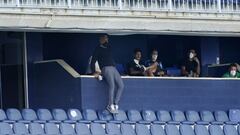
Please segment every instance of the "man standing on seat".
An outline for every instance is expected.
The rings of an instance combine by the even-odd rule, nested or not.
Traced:
[[[98,78],[100,74],[95,72],[95,62],[98,61],[98,63],[102,72],[103,79],[107,82],[108,86],[109,94],[109,100],[108,104],[107,109],[110,113],[118,113],[118,108],[119,108],[118,104],[122,94],[124,87],[123,81],[119,73],[115,67],[115,63],[113,58],[112,56],[111,47],[108,43],[108,36],[106,35],[102,35],[99,39],[100,45],[96,47],[96,48],[93,54],[91,64],[91,68],[94,74],[94,76]],[[115,91],[116,89],[116,93]]]

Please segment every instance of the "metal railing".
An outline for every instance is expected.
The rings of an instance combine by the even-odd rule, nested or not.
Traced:
[[[0,8],[3,7],[21,7],[44,8],[65,8],[70,9],[68,8],[77,9],[97,9],[102,10],[100,9],[113,10],[131,10],[136,11],[134,10],[143,11],[159,11],[182,12],[197,12],[212,13],[210,12],[217,13],[240,13],[240,0],[0,0]]]

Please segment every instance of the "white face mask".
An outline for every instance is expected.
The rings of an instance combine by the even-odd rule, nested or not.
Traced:
[[[194,58],[194,54],[192,53],[190,53],[189,56],[190,59]]]
[[[235,70],[231,70],[230,73],[233,77],[234,76],[236,75],[236,71]]]
[[[159,55],[152,55],[152,60],[155,61],[157,60],[158,56]]]

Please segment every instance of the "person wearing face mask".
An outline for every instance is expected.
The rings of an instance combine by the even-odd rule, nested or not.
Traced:
[[[94,73],[93,75],[97,78],[101,78],[99,72],[96,72],[95,64],[96,62],[97,61],[99,65],[103,79],[107,82],[109,95],[109,100],[108,104],[107,109],[110,113],[118,113],[118,109],[119,107],[118,105],[124,88],[124,84],[122,79],[119,73],[115,67],[115,62],[112,56],[111,47],[108,43],[108,36],[106,35],[102,35],[99,39],[100,45],[97,46],[93,54],[91,62],[91,69]],[[115,90],[116,88],[116,92]]]
[[[134,59],[129,62],[128,67],[128,74],[131,76],[145,76],[146,74],[146,72],[145,72],[147,69],[142,62],[141,58],[142,56],[142,51],[138,48],[134,50]]]
[[[146,71],[148,76],[164,76],[165,74],[162,63],[158,61],[158,51],[155,49],[153,49],[151,53],[151,59],[146,61],[145,64],[146,68],[147,66],[147,71]]]
[[[191,77],[199,77],[200,73],[200,62],[198,58],[197,59],[197,54],[195,50],[191,49],[188,53],[188,58],[183,64],[181,68],[181,72],[182,76]]]
[[[231,64],[228,72],[223,75],[224,78],[240,78],[240,72],[238,70],[239,65],[235,63],[233,64]]]

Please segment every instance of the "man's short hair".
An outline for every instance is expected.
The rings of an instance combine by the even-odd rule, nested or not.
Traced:
[[[134,54],[136,54],[138,52],[142,53],[141,49],[140,48],[136,48],[135,50],[134,48]]]
[[[158,52],[158,50],[156,49],[152,49],[151,53],[155,52],[154,51]]]
[[[232,63],[231,65],[230,63],[230,68],[232,67],[236,67],[238,66],[234,63]]]
[[[196,54],[196,51],[194,49],[190,49],[189,52],[190,53],[191,52]]]
[[[99,39],[103,38],[107,36],[108,38],[108,35],[106,34],[101,34],[99,37]]]

